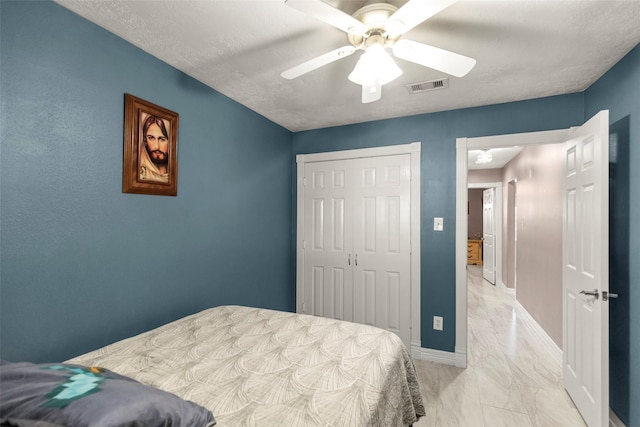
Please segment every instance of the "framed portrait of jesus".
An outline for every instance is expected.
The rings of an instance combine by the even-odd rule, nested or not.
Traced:
[[[123,168],[123,193],[131,193],[173,196],[177,196],[177,178],[178,174],[177,151],[177,142],[179,114],[129,94],[125,94],[124,143]]]

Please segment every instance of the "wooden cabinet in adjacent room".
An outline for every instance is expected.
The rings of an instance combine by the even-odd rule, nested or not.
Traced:
[[[482,240],[473,240],[469,239],[468,242],[468,265],[482,265]]]

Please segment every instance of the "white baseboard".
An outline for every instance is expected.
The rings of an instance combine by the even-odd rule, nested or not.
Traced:
[[[552,355],[559,365],[562,365],[562,351],[548,335],[544,330],[527,311],[516,299],[516,309],[518,315],[530,329],[531,331],[535,333]],[[613,411],[609,408],[609,427],[626,427],[625,425]]]
[[[505,293],[509,295],[515,295],[516,291],[515,288],[508,288],[503,281],[499,281],[497,285],[498,289],[499,288]]]
[[[540,340],[549,351],[558,365],[562,365],[562,351],[546,332],[528,312],[516,299],[515,306],[519,317]]]
[[[454,352],[450,352],[432,349],[424,348],[416,346],[412,346],[412,355],[415,359],[428,361],[448,365],[464,368],[466,368],[466,353],[458,351]]]
[[[625,425],[611,409],[609,411],[609,426],[612,427],[626,427]]]

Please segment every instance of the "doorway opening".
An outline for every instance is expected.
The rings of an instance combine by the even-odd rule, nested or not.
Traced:
[[[467,322],[467,262],[468,208],[469,168],[468,151],[474,149],[481,149],[518,146],[529,146],[545,144],[557,144],[563,142],[569,134],[568,128],[560,130],[473,138],[457,138],[456,215],[456,343],[455,350],[459,366],[466,367],[467,344],[468,329]],[[496,238],[500,254],[496,253],[497,262],[501,263],[496,272],[500,275],[497,280],[503,287],[502,267],[503,251],[502,236]],[[498,230],[503,230],[503,221],[500,217]],[[502,182],[498,183],[491,184],[502,190]],[[498,212],[503,213],[503,209],[499,208]],[[501,200],[498,206],[502,206]]]
[[[467,228],[468,244],[468,265],[482,265],[483,277],[493,285],[502,286],[503,241],[503,212],[501,208],[503,201],[503,191],[501,181],[480,183],[476,182],[468,184],[468,224]],[[478,260],[469,258],[469,255],[474,255],[478,251]]]

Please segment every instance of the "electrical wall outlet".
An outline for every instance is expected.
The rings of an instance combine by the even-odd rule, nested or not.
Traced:
[[[443,231],[443,218],[441,217],[434,217],[434,231]]]
[[[443,317],[439,316],[434,316],[433,319],[433,329],[435,330],[442,331],[443,329]]]

